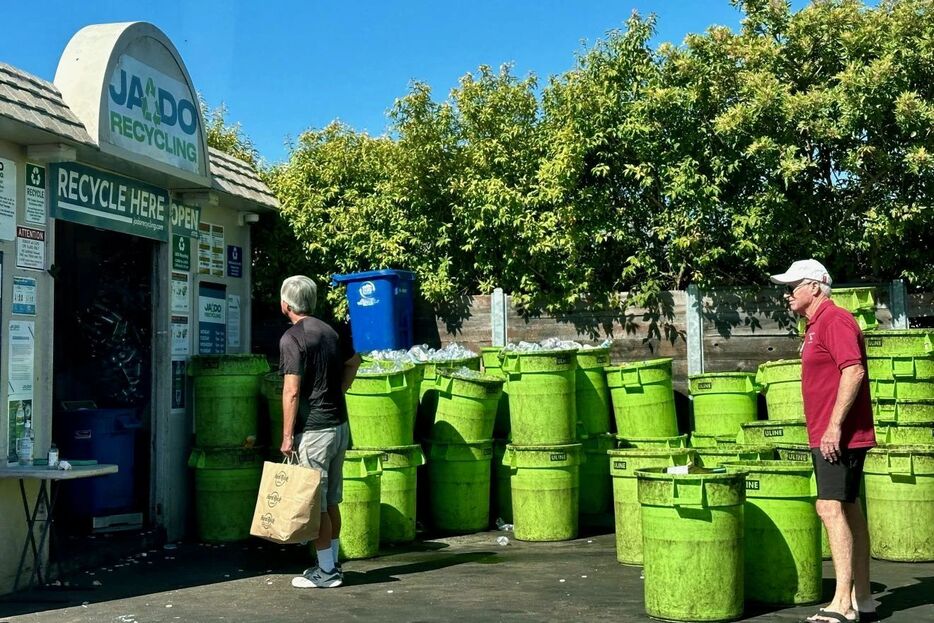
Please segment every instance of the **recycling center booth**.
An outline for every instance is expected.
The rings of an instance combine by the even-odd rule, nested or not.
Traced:
[[[40,468],[54,442],[63,459],[119,465],[118,473],[62,484],[55,512],[56,525],[80,525],[95,531],[131,526],[155,529],[169,542],[182,538],[192,523],[191,474],[188,465],[195,419],[187,374],[191,356],[250,353],[250,226],[279,205],[248,164],[208,147],[197,92],[177,50],[165,34],[149,23],[92,24],[76,33],[65,48],[52,83],[0,62],[0,347],[0,443],[4,452],[0,470],[32,461]],[[11,592],[27,531],[19,481],[0,480],[0,594]],[[21,480],[29,502],[35,504],[40,485],[29,478]]]

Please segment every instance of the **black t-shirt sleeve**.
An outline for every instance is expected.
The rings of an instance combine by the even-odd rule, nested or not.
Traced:
[[[280,354],[279,361],[279,375],[294,375],[303,376],[305,369],[305,358],[303,350],[299,345],[294,336],[288,332],[280,338],[279,347]]]

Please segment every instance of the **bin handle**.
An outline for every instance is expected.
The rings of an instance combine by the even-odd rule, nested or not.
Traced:
[[[503,370],[510,374],[521,375],[521,358],[516,354],[510,353],[505,355],[502,366]]]
[[[395,389],[402,388],[406,388],[408,385],[406,374],[402,373],[403,374],[390,374],[386,376],[387,388],[387,393]],[[393,383],[394,379],[401,379],[401,383]]]
[[[692,496],[686,496],[679,493],[679,480],[676,478],[672,478],[672,498],[674,507],[687,506],[703,506],[705,495],[705,481],[701,479],[693,481],[687,481],[681,484],[681,489],[689,491],[696,489],[697,493]]]
[[[382,473],[382,462],[379,456],[375,456],[373,457],[367,457],[360,461],[360,477],[365,478],[369,476]],[[367,466],[368,462],[375,462],[375,467],[371,468]]]
[[[909,453],[901,454],[890,451],[887,456],[887,472],[891,475],[910,476],[914,476],[913,455]],[[893,466],[893,458],[899,458],[904,460],[902,461],[896,461]],[[907,465],[907,471],[904,470]]]
[[[453,379],[449,376],[444,376],[438,375],[435,380],[435,386],[438,390],[447,394],[450,394],[452,389],[453,383]]]
[[[871,395],[877,398],[882,398],[895,399],[895,384],[891,382],[884,383],[879,380],[872,381]],[[882,391],[884,388],[885,392]]]
[[[897,379],[901,379],[914,378],[916,374],[914,357],[892,357],[892,376]]]
[[[623,385],[627,388],[639,387],[642,385],[641,380],[640,370],[637,368],[632,369],[628,368],[621,368],[620,372]]]

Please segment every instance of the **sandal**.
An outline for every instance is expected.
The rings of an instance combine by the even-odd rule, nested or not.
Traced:
[[[813,617],[819,617],[836,621],[839,623],[860,623],[860,617],[858,612],[857,617],[852,619],[847,617],[843,614],[835,611],[819,608],[816,613],[802,620],[801,623],[821,623],[821,619],[816,619]]]

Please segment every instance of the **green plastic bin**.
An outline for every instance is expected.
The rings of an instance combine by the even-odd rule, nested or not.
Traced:
[[[507,375],[511,437],[512,443],[520,445],[558,445],[572,443],[577,439],[576,382],[576,349],[556,351],[531,351],[527,352],[507,351],[505,355],[503,369]]]
[[[577,363],[576,376],[576,409],[578,421],[582,423],[584,432],[588,435],[595,435],[610,432],[610,395],[605,371],[610,362],[609,349],[605,348],[578,349],[576,356]]]
[[[430,513],[434,527],[443,533],[466,533],[482,531],[488,527],[491,480],[492,440],[466,444],[446,444],[431,442],[429,446],[428,469],[430,488]]]
[[[240,448],[224,449],[205,449],[195,448],[190,456],[188,465],[195,469],[195,509],[199,539],[204,542],[232,542],[249,538],[262,472],[263,457],[257,450]]]
[[[612,482],[607,455],[608,451],[614,449],[617,440],[610,432],[591,436],[581,441],[584,460],[579,468],[579,508],[581,525],[592,527],[607,527],[612,526],[613,506]]]
[[[803,399],[801,389],[801,359],[772,361],[764,363],[759,366],[755,379],[766,399],[768,418],[780,420],[795,419],[804,419]]]
[[[268,454],[272,460],[278,460],[282,456],[279,450],[281,445],[283,424],[282,399],[283,377],[276,372],[270,372],[263,376],[261,386],[261,392],[266,400],[269,423],[269,443]]]
[[[737,435],[715,435],[699,433],[691,433],[688,446],[698,448],[724,446],[724,445],[731,446],[737,444]]]
[[[853,287],[851,288],[833,288],[831,294],[831,298],[835,304],[843,308],[852,313],[859,311],[870,311],[874,312],[876,308],[876,287]]]
[[[918,562],[923,561],[934,561],[934,446],[895,445],[877,447],[868,452],[864,468],[871,553],[873,557],[885,560]]]
[[[416,428],[415,428],[418,439],[423,440],[429,439],[438,403],[438,393],[436,382],[439,371],[444,370],[464,368],[480,371],[481,364],[480,355],[444,361],[425,361],[420,370],[421,375],[417,393],[416,407],[417,411]]]
[[[687,433],[681,435],[666,437],[626,437],[618,435],[616,437],[618,448],[684,448],[689,446],[688,437]]]
[[[413,367],[407,364],[403,370],[393,369],[392,364],[385,363],[384,370],[377,372],[358,372],[351,386],[345,395],[352,443],[353,447],[394,447],[412,445],[414,438],[415,406],[413,402],[413,393],[409,385]]]
[[[934,424],[934,399],[910,401],[879,398],[873,400],[873,411],[874,421],[881,424]]]
[[[409,543],[416,537],[417,468],[425,464],[425,456],[419,444],[405,446],[371,449],[380,452],[380,461],[382,469],[380,487],[380,543],[387,544]]]
[[[618,435],[627,438],[664,437],[673,437],[678,435],[678,430],[672,382],[672,361],[669,357],[639,362],[634,362],[606,368],[606,374]]]
[[[885,445],[915,445],[930,446],[934,445],[934,424],[928,423],[901,423],[897,425],[876,424],[875,428],[877,444]]]
[[[646,612],[650,617],[674,621],[725,621],[738,618],[743,614],[744,594],[744,527],[745,473],[693,473],[678,475],[664,473],[666,468],[649,468],[636,471],[643,529],[644,563],[644,591]]]
[[[498,439],[509,439],[510,433],[508,383],[504,383],[498,406],[494,427],[493,436]],[[484,373],[499,377],[506,380],[506,374],[502,368],[501,347],[484,347],[480,349]]]
[[[744,571],[746,600],[771,605],[798,605],[815,603],[822,597],[822,568],[820,547],[821,523],[815,508],[816,491],[813,478],[813,469],[809,463],[767,460],[750,462],[730,462],[723,464],[729,473],[739,471],[746,473],[745,529],[745,554]]]
[[[689,376],[689,387],[692,398],[692,432],[717,435],[737,435],[743,423],[757,420],[757,397],[758,387],[755,382],[753,374],[738,372],[717,372]]]
[[[522,541],[561,541],[577,538],[579,522],[579,469],[584,457],[580,443],[549,446],[507,446],[504,462],[511,470],[511,485],[515,538]]]
[[[492,438],[497,411],[505,379],[492,375],[484,375],[480,377],[461,376],[454,370],[439,370],[435,380],[438,400],[430,436],[433,442],[448,444],[458,444],[485,441]]]
[[[687,465],[693,462],[694,454],[692,450],[685,448],[671,448],[660,446],[644,448],[624,448],[608,451],[609,464],[613,487],[614,512],[615,518],[616,553],[618,562],[629,565],[643,565],[643,537],[636,471],[643,468]]]
[[[766,420],[743,423],[741,430],[736,439],[737,443],[744,444],[753,444],[774,445],[778,443],[801,444],[807,444],[809,440],[805,421],[797,419],[785,420],[771,420]]]
[[[343,500],[340,505],[342,524],[340,539],[340,556],[344,559],[362,559],[376,556],[379,552],[381,520],[381,505],[382,451],[358,450],[347,450],[345,457],[343,471]],[[310,546],[314,549],[314,543]]]
[[[501,519],[504,523],[509,524],[513,523],[513,518],[511,488],[511,469],[504,462],[508,440],[500,439],[493,439],[493,455],[491,477],[491,507],[490,526],[496,525],[497,519]]]
[[[741,461],[770,460],[774,458],[774,448],[769,445],[760,444],[756,445],[738,444],[710,447],[694,447],[697,463],[700,467],[711,468],[716,468],[729,461]]]
[[[262,376],[269,371],[269,365],[264,356],[248,355],[199,355],[191,358],[187,370],[193,381],[195,433],[195,446],[201,448],[214,448],[251,447],[256,443],[261,382]]]

